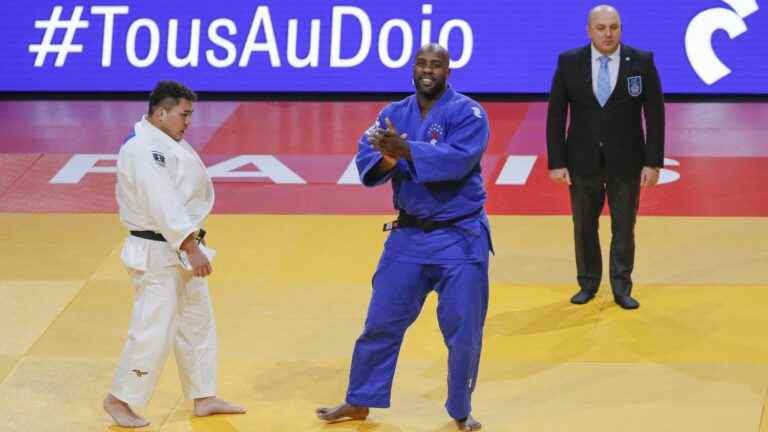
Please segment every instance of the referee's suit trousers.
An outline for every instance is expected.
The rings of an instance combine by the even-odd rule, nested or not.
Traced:
[[[602,278],[602,257],[598,231],[600,215],[607,197],[611,218],[611,234],[609,267],[610,281],[614,296],[630,295],[632,290],[632,281],[631,276],[634,264],[635,246],[634,231],[640,195],[640,177],[626,178],[607,174],[603,162],[602,173],[588,176],[571,175],[570,195],[574,228],[575,252],[578,284],[582,290],[597,292]]]

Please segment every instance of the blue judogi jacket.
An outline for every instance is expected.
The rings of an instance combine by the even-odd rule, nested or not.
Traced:
[[[402,228],[392,231],[387,240],[382,258],[415,263],[435,264],[486,261],[491,245],[489,224],[483,208],[486,196],[481,173],[480,160],[487,146],[489,135],[489,125],[486,113],[477,102],[448,87],[423,120],[416,94],[383,108],[374,125],[359,139],[356,163],[361,180],[365,186],[372,187],[392,181],[394,207],[420,219],[447,220],[477,212],[477,216],[460,221],[453,227],[439,229],[428,233],[416,228]],[[368,135],[375,129],[385,127],[385,118],[389,118],[399,133],[406,133],[413,160],[400,160],[392,170],[383,176],[377,176],[372,172],[383,156],[368,143]]]

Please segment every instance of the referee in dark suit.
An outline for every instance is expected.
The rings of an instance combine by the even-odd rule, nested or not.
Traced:
[[[574,226],[577,278],[580,290],[570,301],[576,304],[584,304],[591,300],[598,290],[602,276],[602,259],[598,233],[598,221],[607,196],[611,216],[610,281],[616,303],[626,309],[635,309],[640,305],[631,295],[635,248],[634,231],[641,187],[657,184],[664,157],[664,135],[665,121],[663,96],[659,78],[651,53],[620,44],[621,24],[618,12],[612,6],[602,5],[590,10],[587,28],[592,44],[560,54],[552,85],[547,118],[547,146],[550,177],[556,182],[569,184]],[[645,118],[645,133],[643,126],[643,114]]]

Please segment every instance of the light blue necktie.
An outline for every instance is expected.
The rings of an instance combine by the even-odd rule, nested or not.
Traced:
[[[612,59],[604,55],[599,57],[600,65],[597,81],[597,99],[601,106],[604,106],[609,98],[611,93],[611,86],[610,75],[608,67],[608,62]]]

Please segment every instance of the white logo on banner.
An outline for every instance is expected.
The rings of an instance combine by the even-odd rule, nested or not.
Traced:
[[[731,73],[731,69],[722,62],[715,53],[712,46],[712,35],[719,30],[725,30],[732,40],[748,30],[744,18],[759,10],[756,0],[722,0],[730,6],[733,10],[721,7],[708,9],[695,16],[688,26],[685,37],[686,52],[689,62],[702,81],[710,86]]]
[[[312,183],[305,180],[296,172],[280,160],[277,155],[237,155],[207,168],[210,176],[217,182],[251,182],[255,180],[263,180],[285,185],[306,184]],[[87,174],[115,174],[117,170],[115,164],[107,166],[102,162],[113,162],[117,160],[117,154],[74,154],[54,176],[48,183],[53,184],[79,184]],[[507,186],[526,185],[539,156],[533,155],[508,155],[494,184]],[[361,185],[354,155],[337,181],[338,185]],[[679,167],[681,162],[665,157],[664,162],[665,168],[661,170],[659,184],[673,183],[681,178],[680,173],[667,167]],[[249,166],[256,169],[246,170],[241,169]]]

